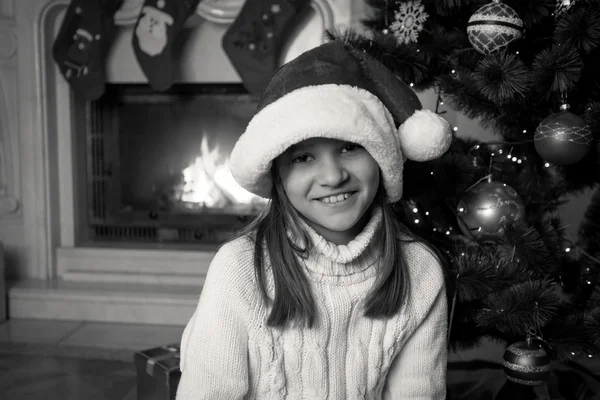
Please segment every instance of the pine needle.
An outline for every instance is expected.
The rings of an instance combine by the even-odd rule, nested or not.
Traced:
[[[600,45],[600,11],[595,7],[577,8],[571,12],[566,13],[558,19],[554,33],[554,39],[556,43],[561,43],[567,46],[572,46],[581,50],[586,53],[589,53]]]
[[[536,87],[544,98],[548,99],[553,95],[559,95],[575,88],[575,86],[581,75],[583,64],[577,49],[567,46],[552,46],[551,48],[542,50],[535,58],[533,65],[533,70],[537,72],[536,81]]]
[[[513,102],[522,101],[529,92],[532,80],[530,71],[516,55],[505,52],[485,57],[477,66],[472,76],[475,81],[476,88],[487,98],[497,104],[501,105],[513,101]]]
[[[533,280],[514,285],[502,291],[493,293],[485,300],[485,305],[479,312],[476,317],[477,324],[486,328],[494,328],[507,335],[524,336],[528,333],[539,332],[540,328],[550,321],[555,314],[558,307],[558,299],[554,292],[553,284],[546,280]]]

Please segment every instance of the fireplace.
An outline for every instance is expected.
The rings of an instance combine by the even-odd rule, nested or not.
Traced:
[[[124,136],[120,134],[130,122],[119,117],[114,102],[124,102],[123,107],[159,107],[152,102],[187,104],[207,95],[253,102],[241,89],[241,79],[222,49],[221,41],[244,2],[236,0],[202,1],[182,32],[180,52],[175,59],[177,88],[167,93],[144,93],[147,80],[137,61],[131,45],[136,20],[143,5],[143,0],[125,0],[114,21],[118,29],[105,60],[106,72],[106,93],[114,97],[105,104],[80,102],[57,67],[51,51],[69,0],[0,1],[0,23],[4,28],[0,34],[0,74],[4,82],[0,110],[2,126],[0,149],[6,157],[0,162],[7,172],[1,178],[8,178],[6,193],[16,199],[18,207],[9,207],[12,213],[4,219],[5,239],[12,281],[9,290],[9,307],[11,318],[43,318],[177,324],[184,324],[192,312],[220,239],[239,227],[257,204],[233,205],[214,207],[212,203],[199,201],[192,184],[182,187],[181,178],[198,183],[207,172],[197,168],[206,164],[204,154],[215,154],[213,161],[223,169],[232,139],[221,141],[209,136],[202,140],[199,121],[192,144],[171,150],[180,157],[170,168],[156,156],[156,166],[136,156],[126,158]],[[344,28],[356,23],[362,15],[363,0],[311,0],[312,10],[294,32],[290,32],[281,51],[281,64],[323,42],[325,29]],[[135,180],[128,175],[135,168],[145,169]],[[146,111],[142,123],[155,117],[155,111]],[[155,149],[159,144],[141,143]]]
[[[228,157],[238,137],[244,130],[255,111],[258,98],[247,93],[241,84],[176,84],[167,92],[157,93],[145,84],[109,84],[100,100],[89,102],[76,98],[76,124],[80,127],[76,145],[83,157],[79,157],[80,182],[86,182],[79,198],[80,222],[78,243],[87,246],[108,246],[118,242],[121,247],[150,247],[159,243],[162,248],[201,245],[218,245],[229,239],[266,205],[267,201],[246,191],[235,182],[228,167]]]

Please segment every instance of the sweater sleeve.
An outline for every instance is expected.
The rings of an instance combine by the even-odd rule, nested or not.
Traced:
[[[247,349],[248,335],[241,308],[241,293],[236,286],[240,285],[240,279],[243,274],[238,272],[240,260],[231,250],[231,246],[226,245],[219,250],[210,265],[197,307],[185,328],[182,336],[180,368],[182,373],[176,395],[176,400],[199,400],[242,399],[248,389],[248,360]]]
[[[393,361],[387,377],[383,395],[383,399],[422,400],[444,400],[446,395],[447,347],[447,301],[443,275],[438,260],[424,248],[418,257],[409,257],[409,262],[415,264],[418,270],[411,272],[411,295],[408,310],[413,310],[409,314],[409,319],[407,332],[408,336],[399,352]]]

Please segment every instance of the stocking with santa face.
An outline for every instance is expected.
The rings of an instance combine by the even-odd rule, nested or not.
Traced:
[[[136,23],[132,40],[133,49],[139,64],[153,89],[157,91],[164,91],[170,88],[174,80],[173,65],[173,50],[174,40],[182,29],[187,18],[194,13],[200,0],[145,0]]]
[[[86,100],[94,100],[100,97],[104,92],[106,73],[106,56],[116,33],[116,28],[114,24],[114,15],[121,5],[123,0],[72,0],[67,9],[59,31],[52,47],[53,57],[60,71],[74,91],[82,95]]]

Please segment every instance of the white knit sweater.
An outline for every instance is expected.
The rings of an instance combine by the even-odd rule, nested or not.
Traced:
[[[253,261],[253,243],[247,238],[237,239],[223,246],[212,261],[197,307],[183,333],[181,348],[181,378],[177,392],[177,400],[288,399],[444,399],[446,387],[446,358],[447,306],[442,270],[437,260],[423,245],[416,243],[402,244],[409,267],[411,290],[408,299],[396,316],[388,319],[371,319],[363,316],[363,302],[375,282],[380,252],[371,240],[381,224],[382,215],[379,209],[374,214],[364,231],[347,245],[334,245],[308,228],[315,249],[304,263],[319,313],[313,328],[273,328],[266,325],[269,309],[264,305],[256,282]],[[272,279],[267,285],[272,292]]]

